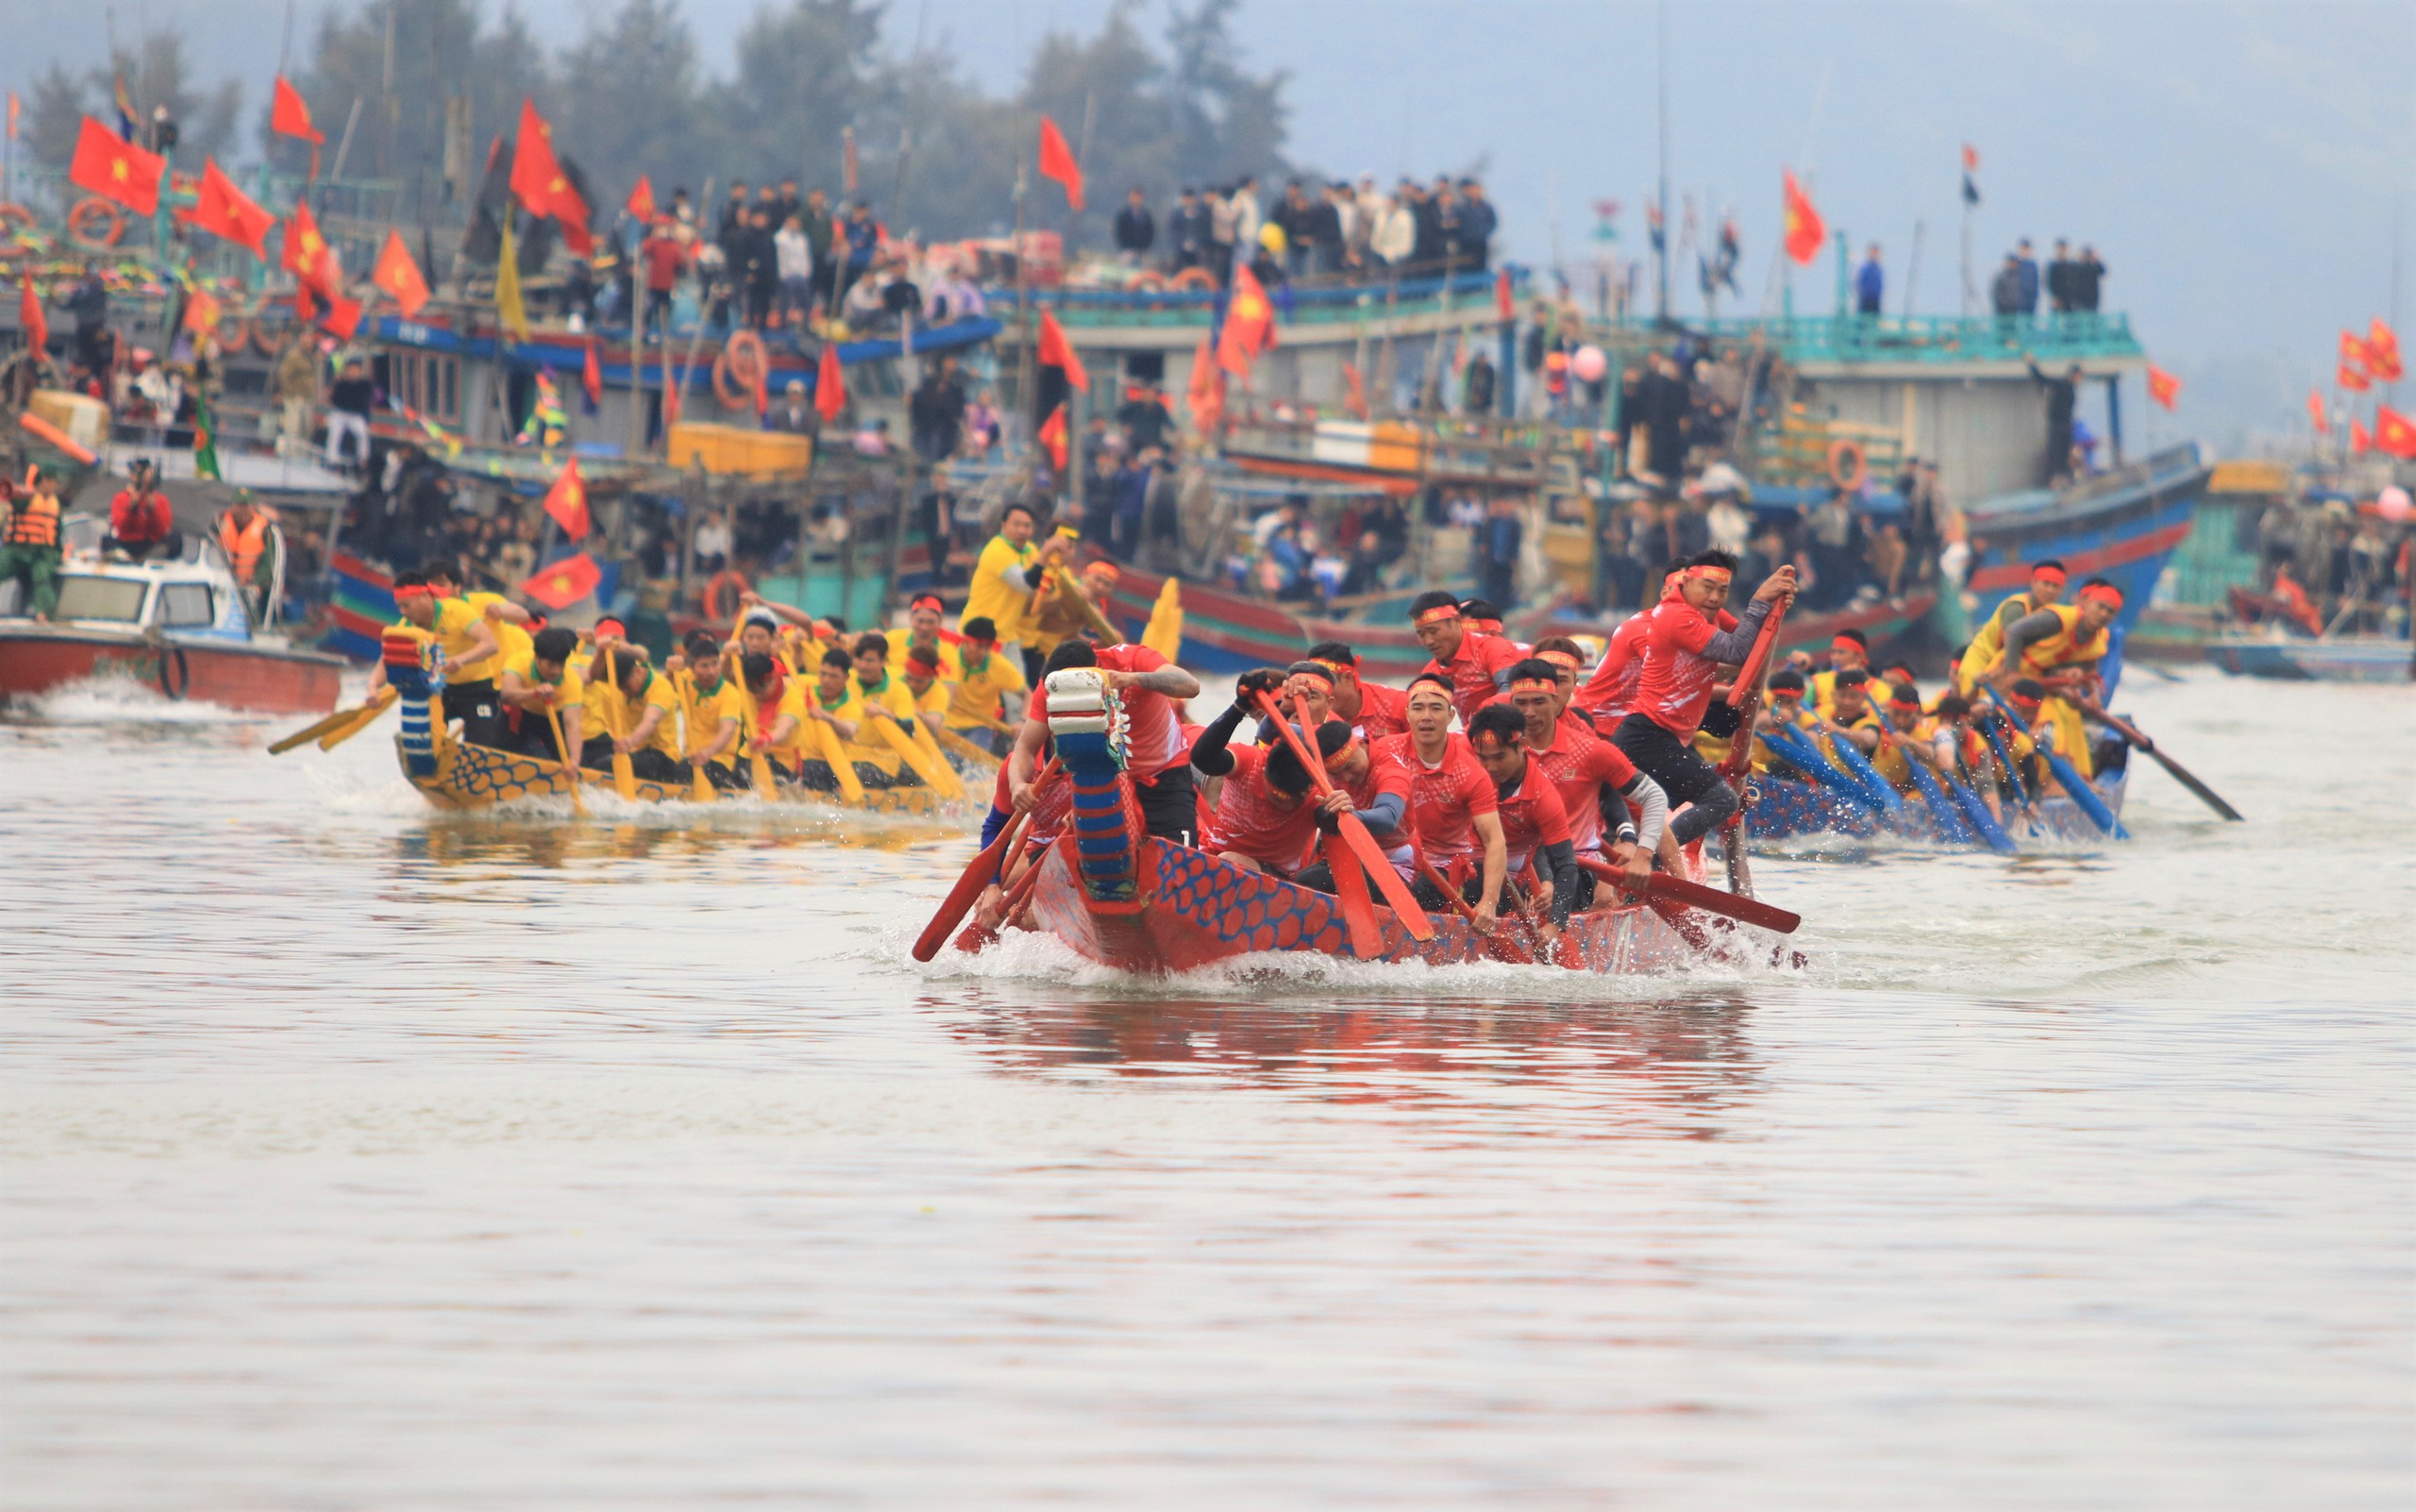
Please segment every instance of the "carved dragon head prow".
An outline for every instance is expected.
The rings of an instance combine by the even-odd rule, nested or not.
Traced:
[[[1066,834],[1074,844],[1073,865],[1086,899],[1095,907],[1131,907],[1138,904],[1138,852],[1142,827],[1126,772],[1129,749],[1129,720],[1120,701],[1109,690],[1106,674],[1096,668],[1062,668],[1046,679],[1051,737],[1072,793],[1072,814]]]
[[[444,737],[444,718],[436,709],[444,685],[444,674],[435,664],[433,637],[409,626],[392,626],[383,630],[381,651],[388,682],[397,694],[401,731],[398,740],[407,771],[413,777],[433,778],[438,770],[437,747]]]

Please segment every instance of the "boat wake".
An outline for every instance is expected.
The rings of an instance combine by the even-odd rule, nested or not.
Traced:
[[[9,701],[8,715],[12,721],[67,725],[138,723],[170,725],[219,725],[260,722],[264,716],[203,701],[171,699],[133,675],[100,674],[65,682],[37,694],[21,696]]]

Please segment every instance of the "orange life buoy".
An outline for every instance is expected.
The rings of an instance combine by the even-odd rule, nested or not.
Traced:
[[[1828,453],[1828,471],[1832,481],[1837,487],[1850,491],[1860,488],[1868,477],[1868,464],[1865,451],[1859,444],[1847,440],[1839,440],[1832,444]]]
[[[769,382],[769,357],[762,337],[752,330],[743,328],[733,332],[713,366],[713,380],[715,394],[725,409],[734,412],[753,409],[759,389]]]
[[[96,196],[82,200],[71,209],[66,226],[70,236],[77,244],[96,250],[116,245],[124,236],[127,219],[117,204]],[[89,227],[95,219],[106,220],[106,229],[96,233]]]
[[[707,620],[735,622],[741,603],[741,596],[751,589],[747,580],[734,568],[728,568],[709,580],[703,590],[700,604],[701,610]]]
[[[22,205],[11,202],[0,202],[0,235],[13,234],[19,230],[30,228],[35,219],[31,211]]]
[[[1145,271],[1134,277],[1130,286],[1134,291],[1153,291],[1162,290],[1166,287],[1166,281],[1164,276],[1152,271]]]
[[[1171,289],[1207,291],[1216,288],[1216,280],[1206,269],[1198,267],[1185,268],[1175,275],[1167,285]]]

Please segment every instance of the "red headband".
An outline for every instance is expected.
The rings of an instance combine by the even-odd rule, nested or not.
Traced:
[[[1513,696],[1522,693],[1556,694],[1558,690],[1557,681],[1530,677],[1513,679],[1508,685],[1508,693]]]
[[[944,602],[938,596],[926,594],[915,597],[910,603],[909,608],[911,612],[928,609],[935,613],[944,613]]]
[[[1312,680],[1322,683],[1329,692],[1334,686],[1333,679],[1322,670],[1324,664],[1319,663],[1319,670],[1311,670],[1305,667],[1292,669],[1286,677]]]
[[[1319,658],[1315,660],[1318,665],[1326,668],[1337,677],[1345,671],[1356,671],[1352,667],[1330,660]]]
[[[1461,613],[1456,606],[1442,605],[1432,608],[1415,616],[1413,624],[1418,627],[1461,618]]]
[[[2059,586],[2067,581],[2067,575],[2064,569],[2052,565],[2042,564],[2032,568],[2031,575],[2034,580],[2043,580]]]
[[[1900,688],[1891,691],[1888,702],[1890,708],[1906,708],[1918,710],[1921,706],[1919,697],[1912,690]]]
[[[911,673],[920,673],[926,675],[935,675],[940,669],[940,664],[923,652],[911,652],[905,659],[906,669]]]
[[[1841,634],[1833,638],[1831,649],[1835,651],[1850,651],[1868,656],[1867,648],[1863,644],[1845,635]]]
[[[2094,583],[2083,589],[2078,596],[2084,603],[2095,599],[2120,609],[2124,601],[2123,596],[2119,589],[2108,583]]]
[[[1580,669],[1580,660],[1568,652],[1555,649],[1535,653],[1537,659],[1542,660],[1573,672]]]
[[[1502,622],[1497,618],[1475,618],[1468,621],[1469,627],[1483,633],[1498,633],[1502,628]]]
[[[1727,582],[1734,577],[1730,569],[1712,564],[1700,564],[1686,568],[1681,575],[1684,579]]]

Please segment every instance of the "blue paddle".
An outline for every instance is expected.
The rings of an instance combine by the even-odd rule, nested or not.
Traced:
[[[2019,848],[1971,786],[1959,778],[1950,776],[1947,780],[1955,798],[1971,826],[1992,849],[2002,854],[2018,853]]]
[[[1901,815],[1904,808],[1904,800],[1888,781],[1881,775],[1849,736],[1840,736],[1831,740],[1831,747],[1847,771],[1856,777],[1888,815]]]
[[[2102,832],[2118,839],[2130,839],[2127,832],[2087,779],[2082,777],[2067,759],[2056,752],[2051,745],[2040,743],[2036,747],[2056,780],[2076,805]],[[2002,697],[1993,687],[1987,687],[1990,699],[2011,718]]]
[[[1831,764],[1820,752],[1791,731],[1773,731],[1761,732],[1765,743],[1790,762],[1792,765],[1818,785],[1837,794],[1859,808],[1870,809],[1878,807],[1876,800],[1855,781]]]

